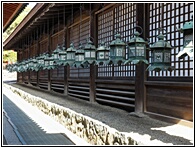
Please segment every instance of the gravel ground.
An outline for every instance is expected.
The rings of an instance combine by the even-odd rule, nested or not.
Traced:
[[[141,135],[147,135],[151,136],[151,140],[157,139],[165,143],[171,143],[175,145],[193,145],[193,129],[186,127],[174,124],[164,122],[154,119],[151,118],[147,116],[146,115],[141,118],[133,116],[130,116],[130,113],[123,110],[107,106],[101,105],[97,103],[93,103],[75,98],[73,97],[68,97],[62,94],[61,94],[54,92],[50,92],[46,90],[40,89],[38,87],[34,87],[30,85],[19,84],[13,83],[15,84],[9,84],[20,89],[35,96],[38,96],[49,101],[63,106],[71,109],[82,114],[90,117],[100,121],[116,129],[121,132],[133,132],[137,133]],[[180,129],[185,130],[178,134]]]

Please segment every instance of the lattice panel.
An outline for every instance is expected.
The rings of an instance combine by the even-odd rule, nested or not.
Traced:
[[[28,48],[24,50],[23,53],[23,59],[26,60],[28,59],[29,55],[28,56],[29,51],[28,53]]]
[[[89,79],[90,75],[90,68],[76,68],[72,67],[71,69],[70,67],[70,78],[83,78],[86,77],[84,78],[88,77]]]
[[[48,70],[41,70],[39,74],[40,78],[48,78]]]
[[[183,34],[178,32],[177,30],[178,28],[182,28],[185,22],[190,21],[191,17],[193,13],[193,3],[153,3],[148,5],[150,5],[150,16],[149,21],[150,19],[149,31],[150,43],[153,43],[157,41],[157,37],[156,37],[158,34],[156,29],[160,28],[161,27],[165,29],[166,29],[167,33],[166,38],[169,43],[175,48],[171,50],[171,65],[175,67],[175,70],[171,72],[162,71],[160,72],[149,72],[149,76],[181,76],[185,77],[193,76],[193,59],[189,57],[188,56],[181,60],[175,56],[179,53],[179,51],[183,50]],[[149,61],[151,64],[151,54],[149,51]]]
[[[107,47],[108,46],[109,46],[110,43],[113,39],[113,17],[114,13],[112,9],[110,10],[108,10],[105,12],[102,11],[99,15],[98,13],[98,46],[100,46],[101,42],[104,41]]]
[[[45,53],[48,51],[48,38],[46,38],[41,41],[40,42],[40,54]]]
[[[89,36],[90,27],[89,23],[89,19],[85,19],[87,20],[84,20],[75,25],[70,28],[70,42],[73,42],[76,49],[78,49],[80,41],[84,46],[86,44],[86,40]]]
[[[98,77],[127,77],[134,76],[135,74],[135,65],[134,67],[130,65],[120,65],[122,66],[114,65],[115,66],[109,65],[104,66],[106,65],[102,66],[99,66],[98,69]]]
[[[52,78],[64,78],[64,66],[60,66],[56,69],[53,69],[51,75]]]
[[[35,71],[30,71],[30,77],[31,79],[36,78],[37,78],[37,72]]]
[[[17,54],[17,62],[18,62],[22,61],[23,57],[22,56],[22,52],[20,50]]]
[[[59,31],[59,32],[53,35],[51,39],[52,44],[51,51],[54,51],[56,49],[57,45],[57,44],[62,45],[64,40],[64,31]]]
[[[114,36],[117,32],[121,34],[121,39],[125,42],[129,41],[131,37],[133,31],[133,27],[137,26],[136,25],[136,4],[130,3],[122,3],[124,4],[119,4],[114,8],[109,9],[105,11],[101,11],[98,15],[98,45],[99,47],[101,43],[103,40],[108,48],[113,39],[114,41]],[[135,76],[135,65],[131,64],[127,66],[124,65],[120,66],[115,65],[115,69],[111,71],[112,67],[113,66],[99,66],[99,70],[98,77],[105,77],[103,76],[109,77],[111,76],[118,77]],[[128,48],[126,51],[126,57],[127,59],[128,52]]]
[[[121,34],[121,38],[125,41],[129,41],[133,33],[133,29],[136,25],[136,4],[130,3],[123,3],[125,4],[120,4],[114,9],[115,13],[115,17],[114,24],[115,22],[114,29],[115,31],[120,33]]]
[[[36,43],[32,45],[31,45],[29,49],[31,50],[29,50],[30,54],[30,57],[33,57],[37,55],[38,51],[38,47]]]

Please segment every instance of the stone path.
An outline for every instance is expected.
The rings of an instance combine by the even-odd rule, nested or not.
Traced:
[[[67,130],[61,125],[53,120],[48,116],[43,113],[22,99],[11,92],[11,91],[4,88],[3,95],[3,99],[4,119],[3,117],[4,124],[3,128],[5,139],[8,145],[74,145],[72,144],[88,145],[87,143]]]

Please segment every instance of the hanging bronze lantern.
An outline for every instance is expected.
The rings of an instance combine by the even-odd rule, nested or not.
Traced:
[[[24,63],[24,67],[25,71],[28,71],[28,60],[25,60]]]
[[[127,64],[131,62],[133,62],[133,64],[138,64],[140,62],[145,62],[143,63],[148,64],[148,61],[146,59],[146,48],[147,42],[143,40],[145,39],[142,38],[138,36],[143,33],[139,33],[137,30],[134,34],[134,37],[130,39],[130,41],[128,43],[129,54],[128,55],[128,60],[125,61],[125,64]],[[140,28],[142,29],[141,26]]]
[[[6,64],[6,69],[10,72],[12,72],[12,64],[8,64],[7,66]]]
[[[109,50],[104,44],[106,43],[102,42],[100,47],[97,48],[96,53],[96,64],[98,65],[102,65],[107,63],[104,62],[109,61]]]
[[[110,45],[110,54],[109,61],[106,63],[111,64],[116,64],[120,65],[122,62],[123,64],[126,57],[126,44],[119,38],[121,38],[120,34],[116,34],[115,37],[116,35],[116,39],[111,42]]]
[[[43,67],[42,62],[42,54],[40,54],[37,58],[36,56],[37,63],[38,61],[37,66],[39,70]]]
[[[14,71],[18,72],[18,68],[19,64],[17,61],[14,65],[13,63],[12,71]]]
[[[49,64],[47,68],[48,69],[55,69],[57,65],[56,64],[54,59],[54,55],[52,55],[47,59],[49,60]]]
[[[184,41],[183,50],[178,53],[177,57],[181,59],[187,56],[188,55],[189,57],[193,57],[194,56],[193,47],[193,20],[189,21],[191,22],[186,22],[183,27],[184,28],[179,29],[179,33],[180,32],[184,34]]]
[[[33,59],[31,57],[28,61],[29,65],[28,63],[29,67],[29,70],[33,70]]]
[[[39,70],[38,65],[36,58],[33,58],[32,62],[33,60],[33,69],[34,71],[38,71]]]
[[[39,70],[43,69],[44,65],[44,61],[45,55],[44,54],[40,54],[40,55],[41,56],[37,57],[38,65]]]
[[[87,43],[84,48],[84,60],[83,64],[85,65],[86,64],[94,64],[96,60],[96,48],[92,41],[91,41],[89,37],[89,41],[88,39]]]
[[[83,48],[82,43],[79,44],[79,48],[80,49],[76,50],[75,55],[75,61],[73,65],[75,66],[73,67],[83,67],[82,63],[84,60],[84,46]]]
[[[48,69],[50,59],[49,58],[49,54],[47,52],[44,56],[44,65],[43,70]]]
[[[72,66],[75,61],[75,56],[76,48],[75,50],[74,45],[75,44],[71,43],[69,48],[67,50],[67,57],[66,66],[67,64],[71,66]]]
[[[162,71],[160,70],[164,71],[168,70],[171,71],[175,68],[171,66],[171,51],[172,47],[169,43],[164,40],[164,36],[161,32],[159,36],[158,34],[158,41],[153,44],[150,48],[152,56],[151,60],[152,62],[147,68],[147,70],[151,71],[155,70],[157,72]]]
[[[20,62],[19,67],[20,67],[19,70],[20,72],[24,72],[25,71],[24,66],[24,60]]]
[[[66,49],[65,44],[63,44],[62,49],[59,53],[59,60],[57,64],[60,65],[66,66],[65,65],[67,64],[65,63],[67,59],[67,53]]]
[[[61,52],[61,50],[62,50],[60,45],[58,44],[56,48],[53,52],[53,57],[55,61],[58,61],[59,59],[59,52]]]

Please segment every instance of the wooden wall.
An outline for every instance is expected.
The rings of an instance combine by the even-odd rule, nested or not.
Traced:
[[[155,82],[149,81],[145,83],[146,85],[146,112],[150,112],[173,117],[190,121],[193,121],[193,84],[189,82]]]
[[[61,44],[65,41],[66,45],[69,45],[73,41],[76,48],[78,47],[79,42],[86,43],[86,40],[89,36],[89,32],[94,38],[94,43],[98,48],[103,39],[108,47],[114,36],[116,31],[120,31],[123,40],[128,41],[134,31],[133,27],[139,25],[144,29],[141,35],[144,39],[150,38],[150,43],[156,42],[157,38],[156,29],[162,26],[168,29],[167,40],[172,46],[176,46],[171,51],[171,65],[175,67],[175,71],[169,72],[162,71],[160,72],[146,72],[146,65],[142,64],[136,65],[132,64],[128,65],[111,65],[97,66],[91,65],[87,68],[75,68],[67,66],[63,67],[61,66],[53,70],[41,70],[38,72],[30,72],[30,79],[31,83],[36,85],[41,88],[56,91],[70,96],[89,101],[95,101],[104,105],[108,105],[124,109],[128,111],[144,112],[150,114],[156,115],[158,118],[162,116],[174,119],[193,121],[193,59],[187,57],[180,61],[176,56],[183,47],[183,37],[174,29],[176,26],[182,26],[186,21],[190,20],[189,16],[193,13],[192,4],[186,3],[181,3],[177,4],[173,3],[160,3],[142,4],[124,3],[122,4],[108,4],[103,7],[99,6],[92,14],[93,18],[90,20],[89,16],[84,15],[81,22],[75,20],[80,20],[79,14],[74,16],[74,24],[66,24],[66,29],[55,32],[48,32],[48,35],[43,35],[40,39],[38,48],[31,47],[33,51],[30,57],[37,53],[34,50],[38,49],[39,53],[52,52],[56,47],[57,44]],[[147,50],[147,58],[151,64],[151,53]],[[21,73],[18,73],[18,81],[21,81]],[[89,25],[91,20],[91,28]],[[88,31],[90,27],[91,32]],[[162,18],[163,22],[159,19]]]

